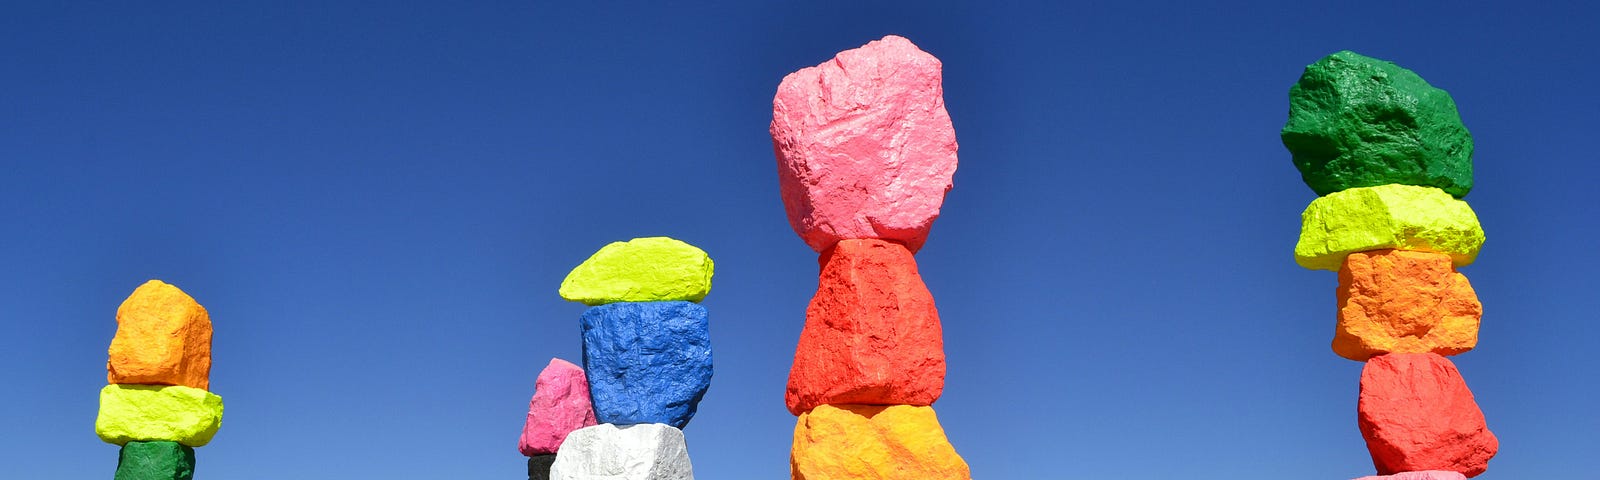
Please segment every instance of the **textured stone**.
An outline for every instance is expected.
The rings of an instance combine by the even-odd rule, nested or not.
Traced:
[[[118,308],[116,318],[118,327],[109,349],[108,384],[156,384],[188,386],[204,390],[209,388],[212,328],[207,311],[192,298],[176,287],[157,280],[151,280],[136,289]]]
[[[1353,188],[1321,197],[1313,201],[1302,214],[1302,231],[1295,249],[1296,261],[1304,268],[1337,271],[1348,253],[1390,248],[1445,253],[1451,255],[1455,267],[1468,266],[1475,258],[1486,238],[1475,214],[1467,203],[1453,198],[1437,188],[1393,184],[1374,187]]]
[[[565,300],[581,302],[591,306],[617,302],[641,302],[682,300],[699,302],[711,289],[714,263],[704,251],[687,243],[667,237],[634,238],[627,242],[614,242],[602,248],[569,273],[558,292]]]
[[[551,467],[550,478],[556,480],[693,480],[693,471],[682,432],[676,428],[660,424],[641,424],[618,427],[610,424],[601,424],[574,431],[562,445]]]
[[[135,441],[172,441],[191,447],[205,446],[221,426],[223,403],[221,397],[204,390],[182,386],[148,385],[124,385],[114,384],[103,387],[100,397],[100,406],[95,426],[97,435],[105,442],[120,445]]]
[[[1358,423],[1379,475],[1387,475],[1401,472],[1435,470],[1456,471],[1471,478],[1485,471],[1488,462],[1498,451],[1498,440],[1486,427],[1484,417],[1466,384],[1453,364],[1444,357],[1429,353],[1416,354],[1390,354],[1374,357],[1367,362],[1362,372],[1358,405]]]
[[[1354,480],[1465,480],[1467,477],[1458,472],[1432,470],[1434,471],[1418,471],[1398,473],[1391,475],[1362,477]]]
[[[555,453],[562,442],[571,431],[597,424],[584,371],[576,365],[560,359],[553,359],[537,377],[535,392],[530,401],[525,424],[519,442],[519,451],[526,456]]]
[[[1280,136],[1307,184],[1321,196],[1354,187],[1400,184],[1438,187],[1458,198],[1466,195],[1473,185],[1473,142],[1449,93],[1430,85],[1414,73],[1392,63],[1342,50],[1308,66],[1297,83],[1290,90],[1290,113]]]
[[[529,457],[528,464],[528,472],[529,480],[546,480],[550,479],[551,468],[556,458],[556,454],[542,454]]]
[[[815,251],[822,252],[841,238],[881,238],[905,244],[914,252],[921,247],[950,187],[957,164],[957,144],[952,123],[943,102],[941,62],[902,37],[888,36],[856,49],[841,52],[832,60],[791,73],[782,80],[773,102],[773,118],[770,128],[777,159],[781,192],[791,226]]]
[[[969,468],[948,441],[931,407],[908,406],[822,405],[799,416],[795,431],[791,457],[791,475],[794,480],[918,480],[971,479]]]
[[[192,448],[173,442],[162,441],[160,442],[129,442],[121,448],[116,471],[114,476],[114,480],[192,480],[196,458]]]
[[[787,387],[786,402],[791,413],[798,415],[821,404],[883,404],[931,405],[941,394],[946,371],[941,328],[933,297],[921,279],[912,253],[900,244],[874,239],[843,240],[822,254],[819,287],[808,308]]]
[[[1482,307],[1466,277],[1456,272],[1448,255],[1437,253],[1396,250],[1350,253],[1339,273],[1337,328],[1331,348],[1340,356],[1359,361],[1384,353],[1435,353],[1441,355],[1453,355],[1473,349],[1477,341]]]
[[[584,365],[598,422],[621,425],[661,423],[682,429],[695,414],[697,405],[708,389],[713,372],[707,311],[700,305],[684,301],[669,302],[614,303],[588,308],[580,318],[584,347]]]

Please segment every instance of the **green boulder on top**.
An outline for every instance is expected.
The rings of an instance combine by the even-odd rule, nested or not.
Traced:
[[[715,264],[704,251],[687,243],[667,237],[649,237],[608,244],[570,272],[560,286],[559,293],[562,298],[593,306],[617,302],[700,301],[709,293]]]
[[[1467,195],[1473,184],[1472,137],[1462,123],[1453,99],[1446,91],[1433,87],[1416,74],[1389,62],[1342,50],[1307,66],[1301,78],[1290,89],[1290,113],[1280,136],[1306,184],[1321,196],[1351,188],[1396,184],[1437,187],[1457,198]]]
[[[193,476],[195,457],[193,448],[169,441],[144,442],[132,441],[122,447],[114,480],[191,480]]]

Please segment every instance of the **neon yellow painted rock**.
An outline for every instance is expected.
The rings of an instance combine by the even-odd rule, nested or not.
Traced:
[[[101,389],[100,407],[95,426],[97,435],[105,442],[123,446],[131,441],[172,441],[191,447],[205,446],[220,428],[223,411],[222,397],[204,390],[184,386],[113,384]]]
[[[688,301],[699,302],[710,292],[714,266],[713,262],[703,250],[681,241],[666,237],[649,237],[608,244],[570,272],[560,286],[559,293],[562,298],[593,306],[618,302]]]
[[[1309,269],[1338,271],[1348,254],[1379,249],[1393,249],[1436,252],[1451,255],[1453,266],[1462,267],[1473,262],[1485,240],[1484,232],[1469,205],[1438,188],[1392,184],[1372,187],[1353,188],[1329,194],[1313,201],[1302,214],[1302,230],[1295,252],[1297,264]]]

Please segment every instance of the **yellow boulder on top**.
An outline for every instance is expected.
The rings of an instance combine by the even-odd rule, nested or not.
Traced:
[[[699,302],[709,293],[715,264],[704,251],[687,243],[667,237],[634,238],[627,242],[614,242],[602,248],[569,273],[560,286],[559,293],[563,299],[584,303],[591,306],[620,302],[688,301]]]
[[[1302,231],[1294,251],[1297,263],[1308,269],[1338,271],[1349,253],[1387,249],[1436,252],[1450,255],[1456,268],[1473,262],[1485,240],[1484,233],[1475,214],[1468,204],[1437,188],[1391,184],[1379,186],[1346,189],[1314,200],[1302,214]]]
[[[208,390],[211,364],[211,344],[213,329],[206,309],[177,287],[158,280],[151,280],[136,289],[118,308],[116,318],[118,328],[108,350],[108,384],[148,384],[179,385]]]
[[[970,480],[970,469],[948,441],[931,406],[831,405],[825,404],[800,415],[796,426],[791,454],[791,475],[794,480]]]

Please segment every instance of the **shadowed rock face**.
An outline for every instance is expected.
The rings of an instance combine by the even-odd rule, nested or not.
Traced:
[[[556,458],[556,454],[543,454],[530,457],[528,461],[528,472],[529,480],[547,480],[550,478],[551,468]]]
[[[781,193],[791,226],[816,252],[822,252],[841,239],[874,238],[896,241],[915,251],[921,247],[950,187],[957,162],[954,128],[943,103],[941,62],[901,37],[889,36],[864,46],[839,53],[833,60],[792,73],[783,79],[774,98],[770,130],[777,159]]]
[[[1321,196],[1351,188],[1395,184],[1438,187],[1458,198],[1467,194],[1473,186],[1472,137],[1461,121],[1454,102],[1447,92],[1433,87],[1416,74],[1389,62],[1342,50],[1307,67],[1303,75],[1290,90],[1290,113],[1281,136],[1306,184]]]
[[[1402,472],[1436,470],[1455,471],[1471,478],[1485,471],[1489,460],[1498,452],[1498,440],[1486,427],[1484,416],[1455,366],[1446,358],[1433,353],[1380,355],[1368,361],[1362,372],[1358,405],[1358,423],[1379,474],[1388,475]]]

